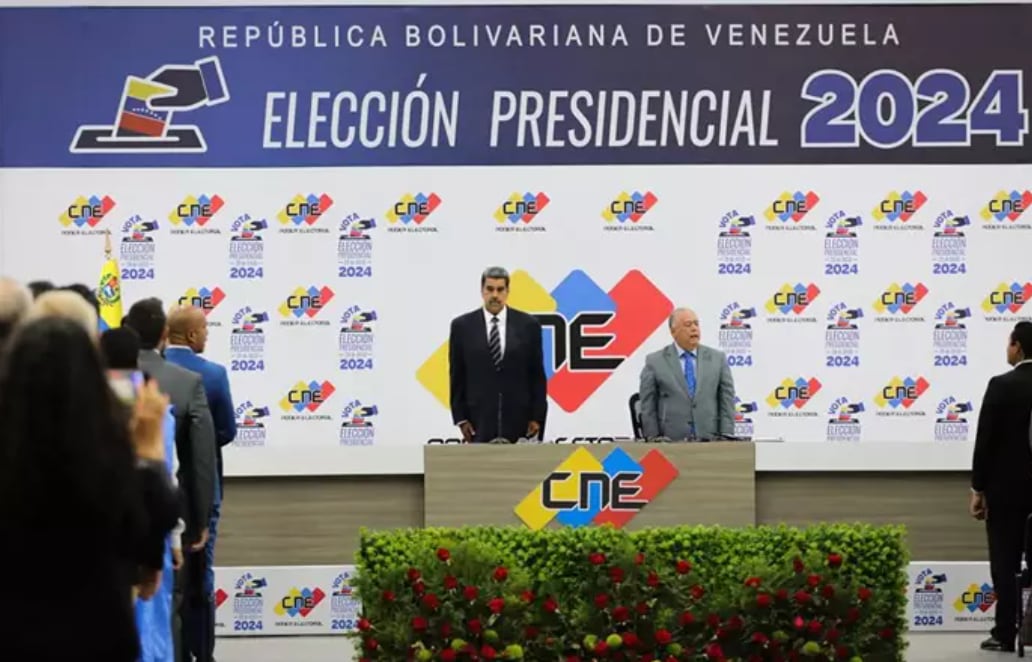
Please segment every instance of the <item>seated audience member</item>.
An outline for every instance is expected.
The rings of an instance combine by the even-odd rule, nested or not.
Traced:
[[[26,314],[32,304],[32,298],[28,289],[19,282],[3,276],[0,280],[0,347],[16,326]]]
[[[0,617],[12,626],[4,629],[2,660],[104,660],[110,662],[136,662],[141,650],[133,618],[132,587],[139,582],[142,597],[152,596],[161,577],[163,542],[176,521],[177,500],[160,463],[164,454],[162,425],[169,401],[151,384],[141,389],[130,414],[112,394],[94,341],[78,321],[46,316],[24,322],[10,338],[10,348],[0,365],[0,528],[8,544],[0,545],[0,582],[5,594],[19,598],[5,601],[5,608],[18,610]],[[37,616],[53,608],[55,596],[73,618],[63,619],[57,631],[52,620]],[[148,512],[143,503],[160,505]]]
[[[28,289],[31,291],[33,300],[37,298],[44,293],[55,289],[55,285],[49,281],[33,281],[28,284]]]
[[[54,290],[43,294],[33,303],[27,314],[27,319],[32,320],[41,318],[56,317],[67,319],[79,325],[95,343],[98,339],[99,335],[98,317],[96,312],[82,296],[72,291],[60,290]]]

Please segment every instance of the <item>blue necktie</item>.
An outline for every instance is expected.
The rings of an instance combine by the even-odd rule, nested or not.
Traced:
[[[687,387],[690,397],[694,398],[696,387],[695,358],[694,353],[690,352],[686,352],[683,354],[684,360],[684,370]]]

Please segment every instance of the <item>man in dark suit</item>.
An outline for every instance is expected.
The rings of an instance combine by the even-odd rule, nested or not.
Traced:
[[[168,321],[168,342],[164,352],[166,361],[201,375],[216,434],[216,494],[209,529],[209,535],[202,558],[192,560],[204,568],[204,598],[206,602],[200,609],[188,611],[192,621],[185,624],[187,644],[199,662],[212,661],[215,643],[214,554],[222,498],[223,476],[222,447],[232,442],[236,435],[236,425],[228,375],[225,367],[202,357],[208,336],[207,321],[202,309],[191,306],[181,306],[170,313]],[[194,615],[203,617],[194,620]]]
[[[532,315],[507,307],[510,278],[508,272],[500,267],[491,267],[481,275],[481,290],[484,306],[454,319],[451,324],[449,344],[450,399],[453,421],[459,428],[465,442],[487,442],[500,437],[513,442],[522,437],[535,438],[541,434],[547,408],[541,325]]]
[[[1014,651],[1017,632],[1016,625],[1017,592],[1014,576],[1019,569],[1024,542],[1026,519],[1032,511],[1032,441],[1030,437],[1030,418],[1032,414],[1032,322],[1021,321],[1011,331],[1006,360],[1014,369],[990,379],[981,405],[973,459],[970,512],[977,519],[986,521],[991,575],[996,595],[995,625],[989,638],[980,645],[983,650]]]
[[[184,499],[184,518],[183,548],[189,552],[200,552],[205,549],[216,490],[215,431],[201,376],[166,361],[161,354],[167,339],[167,320],[160,300],[152,298],[134,303],[126,318],[126,325],[139,333],[141,348],[138,365],[157,382],[161,391],[169,396],[176,418],[176,450],[179,462],[178,480]],[[176,618],[172,628],[179,662],[186,662],[191,658],[181,634],[184,616],[188,622],[192,617],[186,613],[192,608],[203,608],[204,583],[203,568],[189,562],[197,554],[187,554],[183,568],[177,573],[175,594]]]

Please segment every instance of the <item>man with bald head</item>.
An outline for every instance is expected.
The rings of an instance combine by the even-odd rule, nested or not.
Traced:
[[[171,311],[168,320],[168,343],[165,350],[165,358],[169,362],[201,375],[215,429],[217,478],[215,499],[209,526],[207,544],[203,552],[204,585],[204,603],[196,606],[196,617],[184,623],[184,634],[188,647],[199,662],[211,660],[214,648],[214,552],[222,495],[223,471],[222,447],[232,442],[236,435],[236,421],[226,368],[201,356],[205,349],[208,336],[207,321],[202,309],[191,306],[179,306]]]
[[[687,308],[677,308],[671,313],[668,323],[673,342],[663,349],[648,355],[640,377],[639,393],[643,436],[647,439],[662,437],[675,441],[706,441],[733,436],[735,396],[734,382],[725,355],[722,351],[700,344],[701,334],[699,319],[695,312]]]
[[[0,348],[4,343],[9,335],[26,314],[33,302],[32,294],[29,289],[17,281],[3,276],[0,280]]]

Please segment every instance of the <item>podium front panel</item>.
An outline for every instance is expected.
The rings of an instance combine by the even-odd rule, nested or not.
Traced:
[[[522,525],[531,527],[595,524],[608,520],[629,529],[694,524],[737,526],[750,526],[756,523],[755,484],[755,446],[749,442],[708,443],[543,445],[535,444],[499,445],[495,444],[435,445],[425,447],[424,505],[426,526]],[[588,513],[580,506],[596,510],[605,502],[612,504],[608,513]],[[620,506],[637,501],[641,509],[632,512]],[[645,494],[658,488],[654,496]]]

